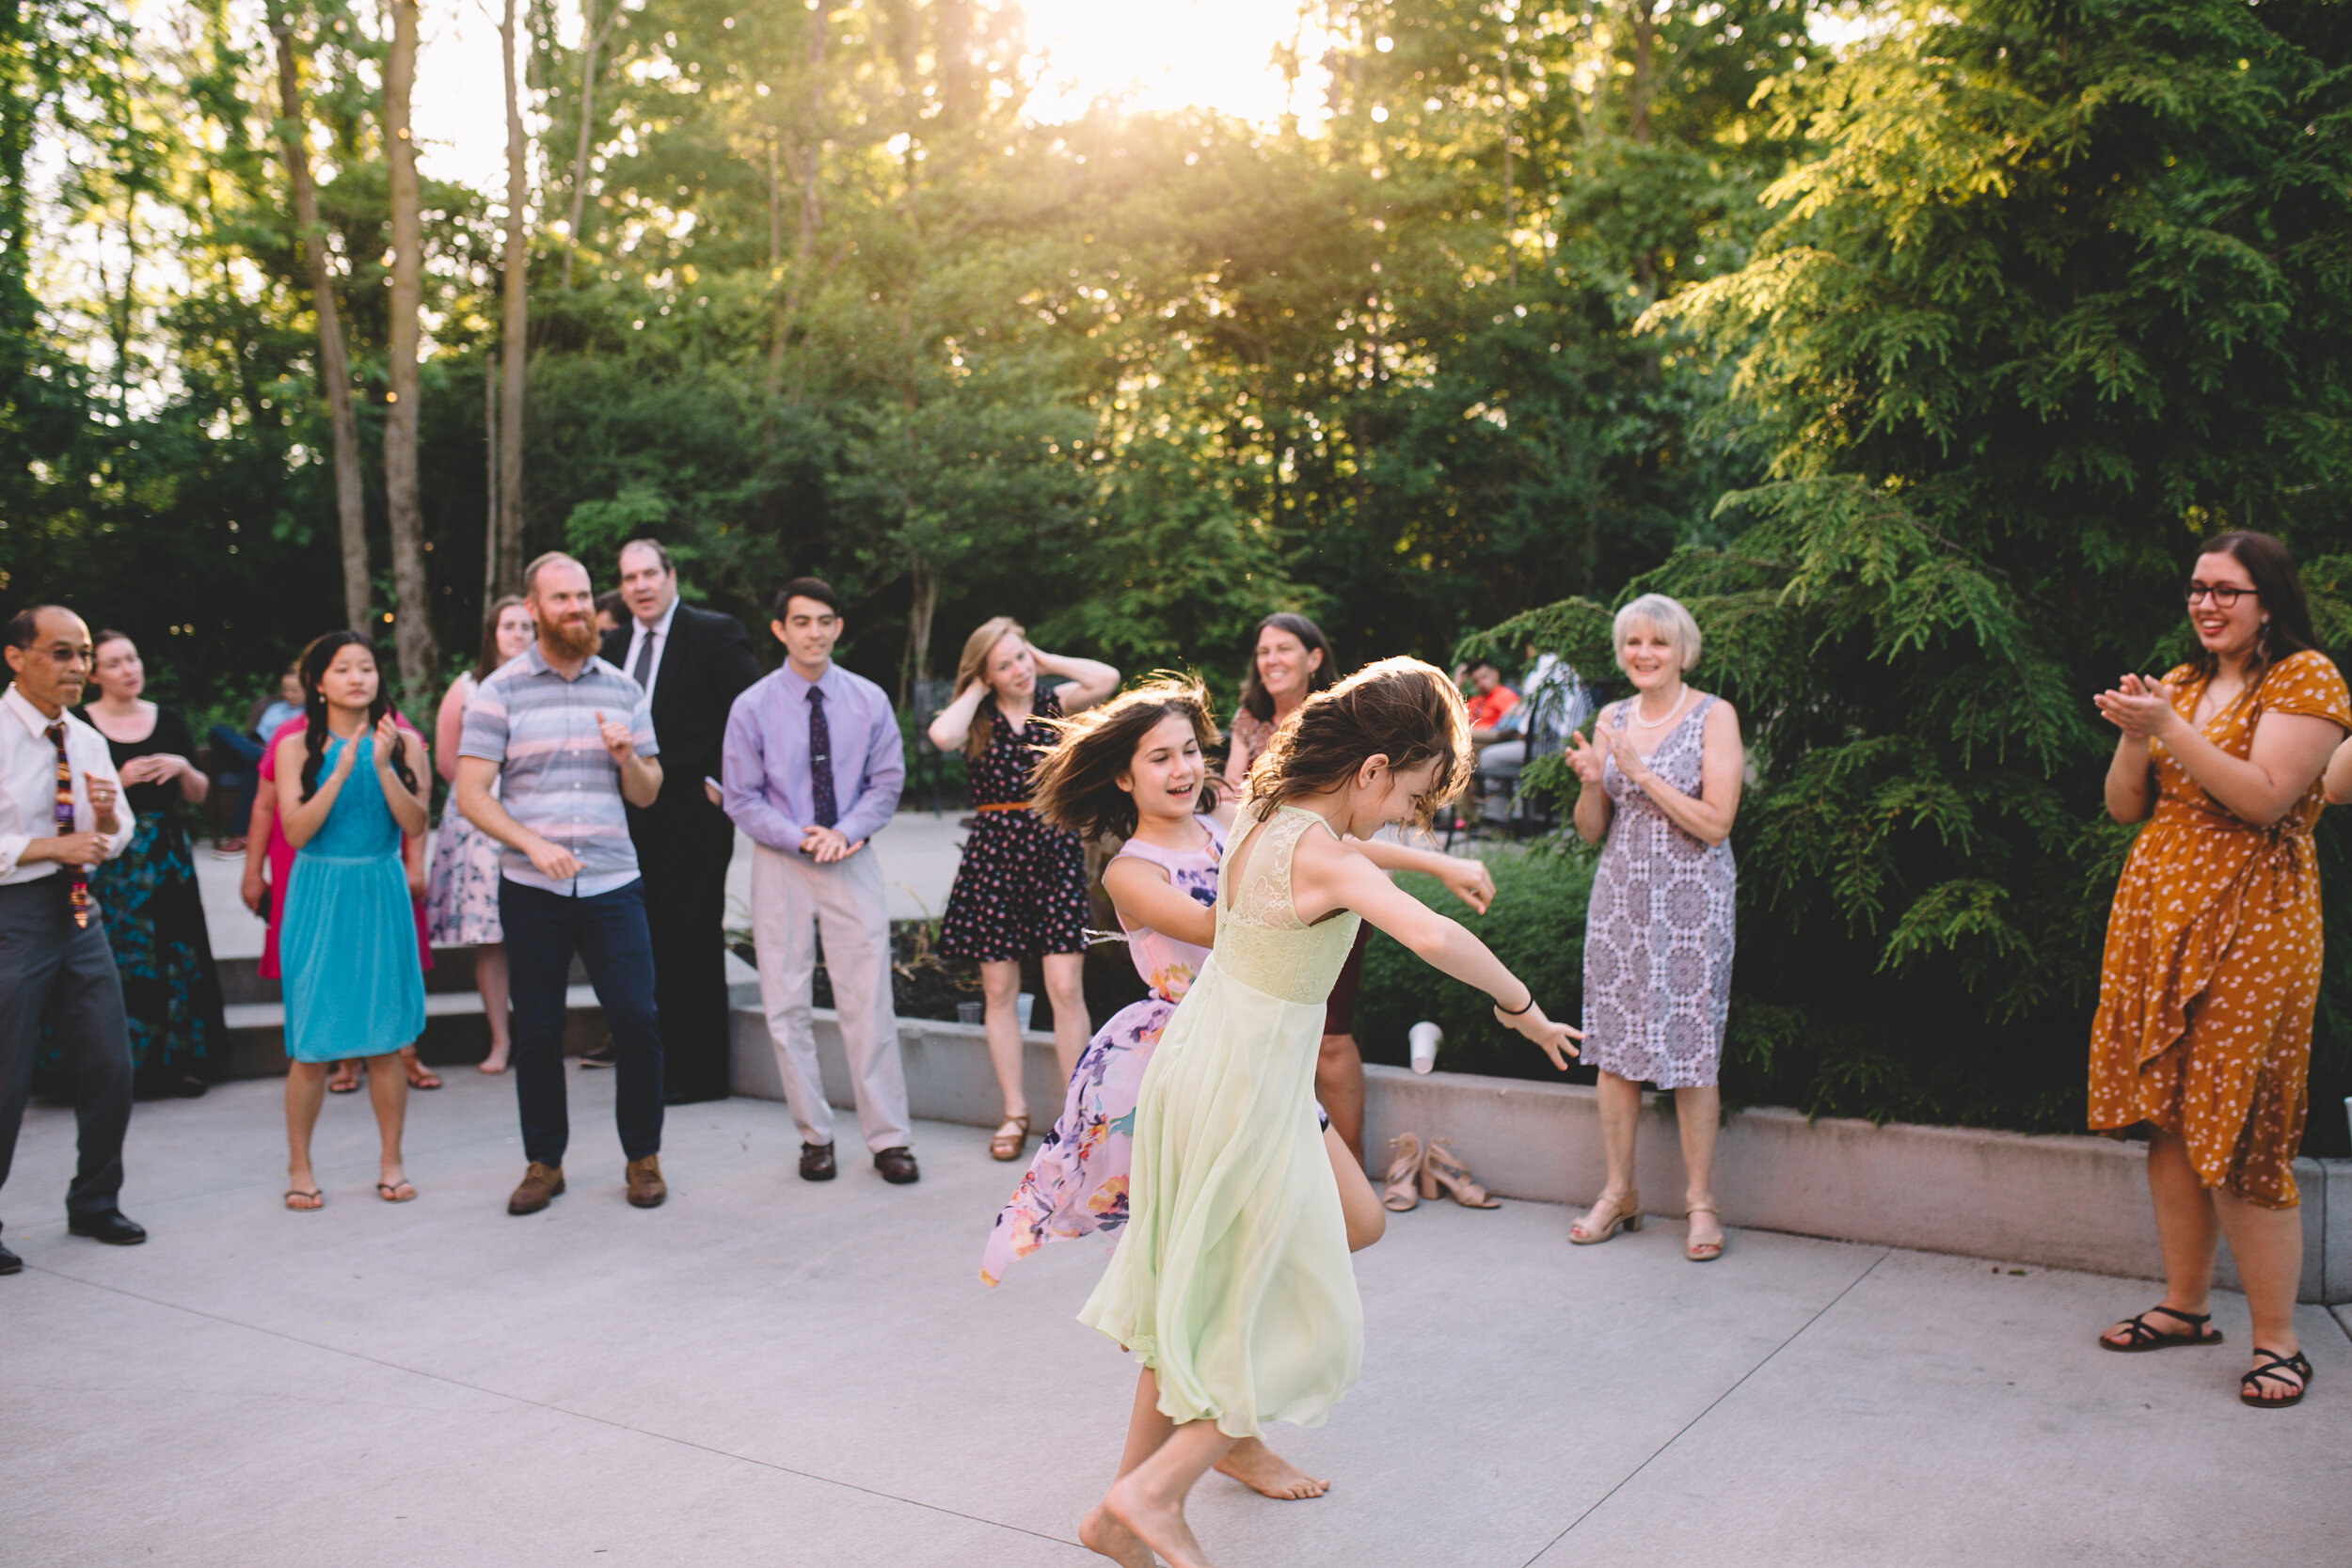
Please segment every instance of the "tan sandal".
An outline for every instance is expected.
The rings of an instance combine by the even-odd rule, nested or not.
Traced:
[[[1620,1229],[1629,1232],[1639,1232],[1644,1221],[1636,1192],[1629,1191],[1621,1198],[1612,1198],[1604,1195],[1582,1218],[1572,1225],[1569,1239],[1573,1244],[1583,1245],[1597,1244],[1613,1238]],[[1609,1213],[1604,1224],[1599,1218],[1605,1210]],[[1587,1229],[1587,1226],[1597,1226],[1597,1231]]]
[[[1398,1212],[1410,1212],[1420,1201],[1418,1186],[1422,1180],[1425,1155],[1419,1136],[1406,1132],[1392,1138],[1390,1148],[1395,1153],[1389,1167],[1382,1200],[1385,1209]]]
[[[1422,1196],[1434,1199],[1443,1191],[1464,1207],[1485,1210],[1500,1208],[1502,1204],[1473,1180],[1467,1168],[1453,1152],[1445,1140],[1431,1140],[1422,1163],[1421,1187]]]
[[[1724,1244],[1721,1239],[1713,1242],[1686,1242],[1685,1256],[1690,1261],[1702,1262],[1714,1260],[1722,1256]],[[1692,1206],[1688,1212],[1691,1216],[1703,1212],[1716,1215],[1720,1223],[1720,1211],[1712,1204]]]
[[[1030,1116],[1008,1116],[990,1142],[989,1148],[993,1158],[1002,1163],[1019,1159],[1025,1148],[1030,1126]]]

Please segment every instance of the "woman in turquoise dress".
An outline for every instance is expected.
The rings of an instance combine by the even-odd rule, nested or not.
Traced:
[[[1362,1324],[1340,1191],[1316,1114],[1313,1088],[1327,999],[1363,918],[1443,972],[1493,995],[1497,1019],[1540,1046],[1559,1068],[1576,1032],[1545,1017],[1531,990],[1464,927],[1399,890],[1353,845],[1391,822],[1425,820],[1470,779],[1471,753],[1462,700],[1443,673],[1416,659],[1377,662],[1308,702],[1255,768],[1220,874],[1215,947],[1165,1027],[1140,1085],[1134,1131],[1127,1227],[1080,1319],[1133,1351],[1142,1364],[1118,1479],[1079,1529],[1090,1550],[1138,1568],[1156,1553],[1175,1568],[1205,1568],[1183,1513],[1189,1488],[1236,1443],[1274,1418],[1318,1426],[1360,1368]]]
[[[313,641],[303,660],[306,728],[278,741],[274,769],[280,823],[296,854],[281,922],[279,953],[290,1069],[286,1092],[290,1160],[286,1207],[306,1212],[325,1205],[310,1162],[311,1137],[333,1064],[346,1058],[369,1059],[368,1085],[382,1141],[377,1196],[391,1203],[417,1196],[405,1175],[401,1146],[408,1083],[395,1058],[421,1031],[426,1014],[413,910],[402,852],[402,835],[424,832],[429,774],[421,737],[398,726],[383,690],[374,649],[364,637],[344,630]]]

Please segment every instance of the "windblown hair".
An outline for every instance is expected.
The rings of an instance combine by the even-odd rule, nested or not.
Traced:
[[[961,655],[951,691],[951,700],[963,694],[973,684],[984,684],[984,669],[991,651],[1008,635],[1025,638],[1025,629],[1009,616],[996,616],[984,623],[968,637]],[[968,761],[978,762],[993,739],[993,726],[976,721],[964,740],[962,751]]]
[[[1132,795],[1115,781],[1131,768],[1144,738],[1168,717],[1185,719],[1205,754],[1218,738],[1207,692],[1198,680],[1164,671],[1101,705],[1056,723],[1061,738],[1038,762],[1032,775],[1032,809],[1047,822],[1088,838],[1132,835],[1139,815]],[[1211,771],[1204,761],[1200,811],[1215,800]]]
[[[1239,705],[1262,722],[1270,722],[1274,716],[1274,698],[1261,685],[1255,656],[1256,640],[1268,628],[1281,630],[1296,638],[1309,654],[1321,653],[1321,662],[1308,674],[1309,696],[1330,688],[1336,682],[1336,657],[1327,637],[1313,622],[1305,616],[1290,612],[1276,612],[1263,617],[1251,633],[1250,651]]]
[[[301,799],[307,801],[314,796],[329,736],[326,704],[320,688],[326,673],[342,648],[356,645],[365,650],[378,672],[378,690],[368,710],[366,735],[371,735],[383,717],[391,710],[389,684],[383,677],[384,666],[375,647],[366,637],[347,629],[324,634],[308,645],[301,663],[307,752],[301,770]],[[390,766],[403,785],[413,792],[418,784],[406,756],[405,736],[397,739]]]
[[[1276,734],[1248,774],[1248,795],[1252,812],[1262,822],[1282,804],[1345,786],[1369,757],[1385,753],[1391,768],[1402,772],[1437,758],[1442,765],[1417,801],[1409,821],[1424,827],[1438,809],[1459,795],[1472,779],[1473,753],[1464,700],[1445,673],[1422,660],[1399,657],[1374,662],[1327,690],[1315,693]]]
[[[491,604],[485,616],[480,654],[472,672],[478,685],[506,661],[500,655],[498,645],[498,628],[504,613],[509,608],[527,608],[527,601],[519,595],[509,594],[499,597]]]
[[[2272,534],[2252,531],[2229,531],[2201,544],[2198,555],[2227,554],[2245,567],[2258,593],[2260,606],[2267,619],[2257,637],[2253,656],[2255,680],[2276,663],[2296,652],[2318,648],[2318,640],[2294,558],[2284,543]],[[2217,664],[2215,655],[2200,646],[2190,661],[2206,676],[2214,673]]]

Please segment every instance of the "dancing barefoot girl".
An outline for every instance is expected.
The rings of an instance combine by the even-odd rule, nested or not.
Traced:
[[[1167,1023],[1137,1093],[1128,1223],[1108,1268],[1079,1318],[1136,1353],[1142,1365],[1117,1480],[1079,1530],[1088,1547],[1133,1568],[1148,1568],[1154,1551],[1176,1568],[1207,1568],[1182,1510],[1197,1480],[1268,1418],[1317,1425],[1359,1370],[1363,1320],[1350,1265],[1345,1205],[1312,1097],[1325,1000],[1363,918],[1440,970],[1495,996],[1497,1017],[1542,1048],[1558,1068],[1576,1031],[1547,1019],[1530,990],[1468,930],[1398,890],[1347,836],[1367,838],[1387,823],[1425,819],[1467,783],[1472,761],[1462,701],[1441,672],[1416,659],[1382,660],[1308,702],[1255,770],[1220,877],[1215,948]]]

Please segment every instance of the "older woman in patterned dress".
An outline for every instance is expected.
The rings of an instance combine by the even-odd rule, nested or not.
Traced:
[[[2143,1123],[2149,1130],[2148,1175],[2168,1279],[2161,1303],[2101,1335],[2106,1349],[2131,1352],[2220,1343],[2206,1308],[2218,1241],[2228,1239],[2251,1314],[2252,1361],[2239,1390],[2246,1404],[2275,1409],[2298,1403],[2312,1377],[2293,1320],[2304,1250],[2298,1195],[2291,1168],[2304,1128],[2313,1018],[2322,971],[2321,906],[2312,829],[2323,807],[2322,770],[2352,724],[2352,700],[2335,665],[2318,651],[2304,596],[2286,547],[2268,534],[2232,531],[2209,540],[2195,563],[2185,594],[2200,655],[2153,682],[2130,673],[2093,701],[2121,733],[2104,792],[2116,821],[2142,823],[2114,895],[2090,1049],[2090,1127],[2114,1132]]]
[[[1728,840],[1742,784],[1743,748],[1736,714],[1728,703],[1688,688],[1683,677],[1701,656],[1700,631],[1685,607],[1655,593],[1636,598],[1617,612],[1613,632],[1617,659],[1636,693],[1597,716],[1594,741],[1574,734],[1566,757],[1582,783],[1573,817],[1581,837],[1604,844],[1591,892],[1584,949],[1584,1059],[1596,1066],[1608,1181],[1598,1199],[1571,1228],[1570,1241],[1587,1245],[1641,1227],[1642,1213],[1634,1185],[1635,1140],[1643,1082],[1674,1091],[1687,1179],[1686,1258],[1704,1262],[1721,1256],[1724,1238],[1710,1180],[1720,1112],[1719,1069],[1734,949],[1735,865]]]

